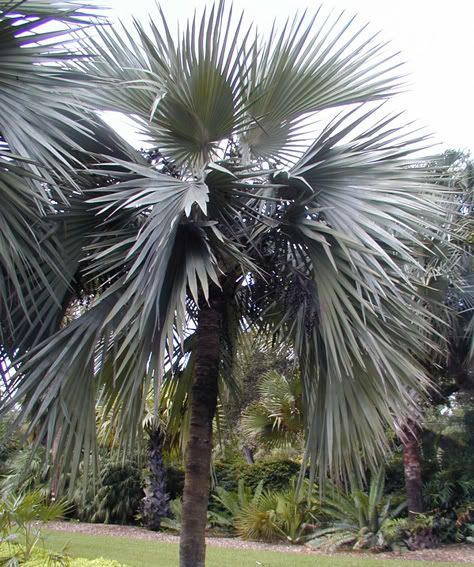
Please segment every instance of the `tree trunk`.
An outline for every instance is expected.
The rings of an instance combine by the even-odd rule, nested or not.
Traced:
[[[61,433],[61,428],[56,433],[54,437],[51,450],[52,472],[50,491],[50,500],[53,502],[58,498],[59,492],[61,472],[61,468],[60,463],[58,457],[58,449]]]
[[[401,438],[403,446],[403,461],[404,467],[405,485],[407,496],[408,512],[411,517],[424,511],[423,502],[421,466],[420,447],[419,449],[418,434],[419,430],[414,422],[409,422],[402,430]]]
[[[159,530],[161,525],[161,520],[169,516],[170,512],[169,503],[169,496],[167,490],[167,482],[165,466],[163,462],[162,447],[163,436],[159,426],[150,427],[147,431],[149,437],[148,444],[149,476],[145,490],[145,497],[143,500],[143,518],[146,527],[151,530]]]
[[[243,453],[246,460],[247,464],[254,464],[254,457],[252,448],[244,444],[242,447]]]
[[[221,337],[222,333],[224,300],[221,292],[213,287],[209,300],[209,305],[203,301],[199,313],[196,334],[194,373],[192,392],[190,429],[185,459],[185,481],[183,497],[182,525],[180,541],[180,567],[205,567],[205,534],[210,483],[210,470],[212,447],[212,424],[216,408],[218,388],[218,378],[221,350]]]

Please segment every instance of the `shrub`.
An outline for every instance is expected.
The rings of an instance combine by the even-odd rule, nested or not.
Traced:
[[[298,491],[295,480],[291,483],[289,488],[283,491],[264,490],[262,480],[254,491],[245,486],[243,479],[240,479],[237,492],[230,492],[220,487],[216,488],[217,494],[213,497],[224,508],[224,513],[211,513],[211,521],[221,526],[227,526],[244,539],[267,541],[285,540],[294,543],[300,543],[306,534],[314,517],[316,503],[314,499],[308,503],[308,487],[304,486]]]
[[[254,491],[262,480],[266,490],[283,490],[289,487],[291,481],[300,471],[300,466],[297,462],[285,459],[285,460],[264,461],[253,464],[237,464],[215,463],[215,469],[216,484],[229,491],[237,491],[239,479],[243,479],[247,487]]]
[[[12,428],[13,415],[7,415],[0,419],[0,476],[7,474],[10,459],[12,458],[21,446],[21,441],[19,433],[17,429]]]
[[[182,501],[179,497],[169,502],[171,517],[169,518],[163,518],[161,522],[161,526],[170,530],[179,532],[181,530],[182,514]]]
[[[12,495],[4,499],[0,504],[0,533],[1,537],[0,542],[13,542],[22,545],[22,560],[28,561],[37,544],[40,538],[41,527],[44,523],[55,520],[63,516],[66,509],[65,503],[61,501],[51,503],[47,503],[43,495],[40,491],[35,491],[18,496]]]
[[[288,541],[293,544],[301,543],[305,539],[309,531],[314,528],[313,523],[320,511],[320,503],[314,497],[308,502],[308,484],[303,485],[299,491],[297,488],[296,481],[292,481],[288,489],[276,495],[277,504],[276,511],[276,523],[282,535]]]
[[[94,486],[88,485],[85,497],[83,491],[83,483],[79,481],[74,500],[79,519],[96,523],[104,523],[127,524],[134,523],[135,518],[139,511],[143,494],[143,481],[141,468],[133,461],[118,463],[110,461],[103,465],[100,475],[99,484],[94,494]]]
[[[280,532],[277,526],[275,512],[277,505],[276,494],[270,491],[260,492],[257,490],[253,499],[248,505],[242,508],[235,519],[235,527],[238,535],[244,539],[271,542],[281,539]]]
[[[0,545],[0,564],[2,564],[11,557],[17,558],[17,564],[27,567],[128,567],[124,564],[121,564],[114,560],[109,560],[101,558],[93,559],[75,558],[71,558],[66,555],[51,553],[43,549],[35,549],[28,560],[22,560],[24,550],[18,545],[4,543]]]
[[[458,543],[464,541],[473,543],[469,539],[472,535],[470,526],[474,523],[474,505],[471,504],[455,510],[439,511],[433,516],[433,526],[432,524],[433,533],[441,543]]]
[[[50,490],[49,485],[49,471],[50,467],[45,466],[44,452],[44,448],[39,448],[34,452],[29,448],[25,448],[20,450],[13,454],[6,464],[5,469],[5,475],[0,484],[0,490],[2,494],[17,494],[40,490],[46,498],[49,494]]]
[[[263,484],[261,481],[254,493],[250,488],[245,486],[243,479],[239,481],[237,491],[229,491],[221,487],[216,487],[216,494],[214,494],[211,502],[215,502],[218,504],[211,513],[212,522],[216,525],[223,527],[228,527],[231,531],[236,532],[235,522],[241,513],[243,509],[247,507],[253,503],[258,502],[263,490]]]
[[[171,500],[181,497],[183,495],[184,485],[184,472],[183,468],[176,466],[166,466],[167,487],[167,491]]]
[[[470,521],[474,521],[474,509],[469,506],[463,510],[458,510],[457,514],[453,509],[443,513],[429,514],[420,514],[413,518],[403,518],[387,521],[382,528],[387,541],[393,544],[404,546],[412,550],[433,547],[441,543],[451,543],[468,542],[471,535]]]
[[[429,481],[425,483],[423,492],[426,509],[434,509],[451,510],[470,502],[474,501],[474,480],[466,476],[462,477],[459,476],[459,469],[436,472]]]
[[[385,537],[387,545],[393,548],[402,546],[412,550],[417,550],[435,547],[439,544],[439,540],[433,530],[434,520],[432,516],[422,514],[418,514],[416,517],[402,518],[387,520],[382,527],[382,531]]]
[[[240,464],[236,466],[232,464],[224,462],[215,462],[213,468],[215,484],[223,488],[228,491],[236,491],[241,471],[244,471],[248,465],[246,464]]]
[[[249,488],[255,489],[262,480],[264,488],[268,490],[283,490],[289,487],[292,478],[300,472],[300,465],[294,461],[288,460],[281,461],[266,461],[247,466],[240,476]]]
[[[161,527],[172,531],[180,532],[182,523],[182,499],[179,497],[169,502],[171,517],[162,518],[161,523]],[[208,511],[207,516],[208,522],[206,528],[214,527],[216,526],[223,527],[226,522],[218,520],[213,512]],[[212,521],[213,517],[215,521]]]

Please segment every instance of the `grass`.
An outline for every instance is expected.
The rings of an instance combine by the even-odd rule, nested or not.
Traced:
[[[45,531],[45,546],[54,551],[61,551],[66,545],[68,554],[88,558],[103,557],[109,559],[115,559],[132,567],[161,567],[178,565],[178,546],[174,544],[120,537],[100,536],[94,536],[72,533]],[[401,560],[382,560],[362,558],[350,558],[338,556],[326,557],[293,553],[267,552],[248,550],[225,549],[208,546],[206,567],[275,567],[427,567],[464,567],[466,564],[454,563]]]

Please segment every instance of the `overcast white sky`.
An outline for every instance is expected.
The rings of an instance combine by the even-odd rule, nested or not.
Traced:
[[[417,119],[421,125],[426,127],[444,147],[470,150],[474,155],[474,114],[473,110],[474,76],[473,68],[474,48],[474,0],[373,0],[326,0],[323,4],[327,8],[345,9],[349,14],[358,13],[361,23],[368,21],[374,31],[381,30],[383,38],[392,41],[394,50],[400,50],[409,70],[411,83],[410,92],[398,97],[397,106],[406,109],[410,118]],[[248,19],[254,21],[260,29],[268,28],[274,18],[283,21],[297,11],[307,8],[312,12],[321,3],[308,0],[234,0],[234,7],[237,11],[244,10]],[[127,20],[132,14],[139,19],[150,13],[157,13],[154,0],[109,0],[113,16]],[[162,0],[161,5],[168,19],[184,22],[198,8],[209,2],[194,0]]]

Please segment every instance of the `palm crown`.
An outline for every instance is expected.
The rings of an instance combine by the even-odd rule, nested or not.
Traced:
[[[418,301],[415,275],[422,272],[425,258],[444,221],[444,194],[420,159],[410,157],[424,139],[397,126],[396,117],[379,117],[380,110],[366,104],[392,95],[400,87],[396,59],[384,55],[386,46],[363,34],[352,20],[297,17],[264,40],[219,3],[201,17],[192,19],[176,41],[162,13],[159,25],[152,19],[148,30],[136,21],[134,34],[106,27],[82,43],[84,57],[69,63],[73,81],[91,81],[95,89],[79,90],[76,101],[82,108],[121,111],[133,117],[173,167],[171,176],[162,159],[149,163],[132,150],[113,152],[117,139],[101,144],[102,164],[72,176],[61,207],[55,207],[49,223],[74,228],[61,232],[61,249],[74,251],[74,263],[62,272],[70,282],[93,282],[93,306],[44,341],[41,332],[25,341],[10,338],[10,343],[28,353],[19,363],[8,408],[21,399],[20,420],[29,417],[38,439],[57,440],[62,462],[76,467],[79,460],[94,453],[96,399],[114,411],[124,447],[132,448],[150,387],[157,392],[164,373],[176,369],[170,380],[177,380],[184,365],[188,370],[197,364],[200,315],[206,305],[223,306],[218,355],[221,371],[231,359],[237,335],[252,326],[292,345],[300,367],[304,394],[308,462],[340,474],[358,465],[361,456],[375,461],[385,447],[385,427],[415,411],[411,391],[423,392],[428,384],[418,360],[430,329],[422,302]],[[311,122],[321,111],[343,105],[347,107],[306,143]],[[30,158],[49,160],[48,147],[62,146],[63,139],[34,146]],[[27,302],[13,313],[24,323],[37,316],[36,306]],[[47,237],[40,251],[50,263],[67,263],[66,254],[49,253]],[[42,285],[42,292],[51,307],[57,289]],[[57,303],[59,312],[66,295],[65,287]],[[5,299],[1,308],[12,313]]]

